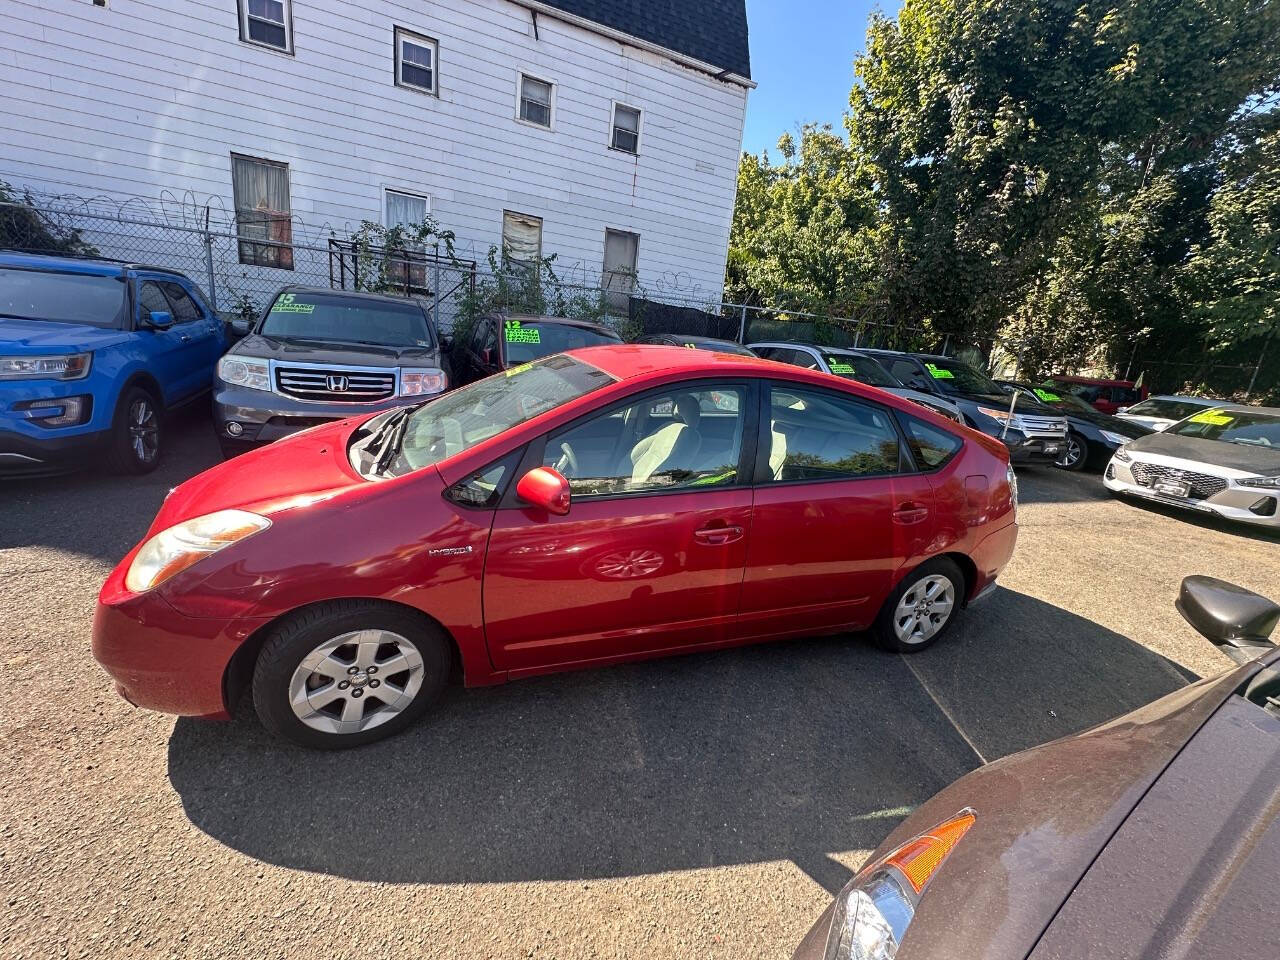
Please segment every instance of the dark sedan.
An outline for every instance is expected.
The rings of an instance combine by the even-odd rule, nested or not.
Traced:
[[[622,337],[611,328],[592,322],[559,317],[493,314],[481,317],[466,335],[455,338],[451,354],[455,385],[462,385],[552,354],[580,348],[621,343]]]
[[[1037,385],[1022,381],[998,380],[998,385],[1059,411],[1067,417],[1068,431],[1067,441],[1056,463],[1058,467],[1072,471],[1079,471],[1088,468],[1100,473],[1116,449],[1128,442],[1151,433],[1151,428],[1101,412],[1081,398],[1050,386]]]
[[[1184,579],[1177,607],[1190,623],[1241,666],[1215,678],[1201,680],[1139,710],[1086,732],[1004,758],[968,774],[921,806],[891,834],[828,908],[797,949],[795,960],[1149,960],[1174,957],[1221,960],[1278,956],[1274,895],[1280,888],[1280,652],[1266,639],[1280,620],[1280,606],[1231,584],[1202,576]]]
[[[651,334],[640,338],[634,342],[641,344],[676,346],[725,353],[742,356],[756,356],[753,352],[745,346],[734,341],[708,337],[677,334]]]

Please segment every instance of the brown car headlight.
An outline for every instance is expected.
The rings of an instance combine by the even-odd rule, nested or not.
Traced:
[[[952,818],[901,845],[886,856],[861,870],[837,897],[823,960],[894,960],[905,933],[914,916],[919,899],[929,881],[975,821],[974,811],[967,808]]]

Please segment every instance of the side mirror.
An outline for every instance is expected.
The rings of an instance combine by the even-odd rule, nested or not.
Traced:
[[[156,329],[161,330],[166,329],[173,325],[173,318],[171,313],[167,311],[152,311],[148,314],[147,321],[148,325]]]
[[[231,332],[236,336],[241,338],[249,335],[252,328],[252,321],[247,318],[241,316],[237,316],[231,320],[230,325]]]
[[[1191,576],[1184,579],[1175,606],[1184,619],[1202,635],[1238,663],[1246,663],[1274,649],[1275,645],[1267,639],[1280,621],[1280,606],[1264,597],[1231,583],[1205,576]]]
[[[453,336],[450,334],[440,334],[440,341],[442,350],[447,353],[453,351],[455,345]]]
[[[484,365],[489,366],[493,366],[493,352],[492,348],[487,347],[482,349],[481,354],[481,359]]]
[[[517,483],[516,492],[520,498],[531,505],[542,509],[554,515],[561,516],[569,514],[571,499],[570,487],[566,478],[553,468],[547,467],[537,467],[523,475]]]

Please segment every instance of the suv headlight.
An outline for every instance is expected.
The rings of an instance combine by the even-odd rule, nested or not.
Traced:
[[[152,589],[188,567],[230,545],[270,527],[271,521],[264,517],[238,509],[228,509],[187,520],[166,529],[147,540],[132,561],[125,579],[125,586],[129,591],[137,593]]]
[[[65,381],[81,379],[87,376],[91,368],[92,353],[49,356],[18,356],[0,357],[0,380],[49,379]]]
[[[400,379],[400,396],[416,396],[431,395],[442,393],[447,387],[447,377],[443,370],[434,367],[412,368],[401,368]]]
[[[960,840],[975,822],[974,810],[966,808],[954,817],[900,846],[882,859],[862,869],[836,898],[823,960],[893,960],[926,886]]]
[[[1001,423],[1006,424],[1013,429],[1021,429],[1021,417],[1016,413],[1011,416],[1007,410],[994,408],[978,407],[978,411],[984,415]]]
[[[1237,485],[1254,488],[1269,489],[1280,489],[1280,477],[1247,477],[1238,479],[1235,481]]]
[[[1127,463],[1132,461],[1132,457],[1127,451],[1126,446],[1122,445],[1114,452],[1113,457],[1116,461]]]
[[[1122,446],[1128,443],[1132,438],[1108,431],[1104,430],[1100,430],[1100,434],[1106,442],[1118,446]]]
[[[227,383],[252,389],[266,391],[271,391],[268,360],[234,355],[227,355],[220,359],[218,365],[218,377]]]

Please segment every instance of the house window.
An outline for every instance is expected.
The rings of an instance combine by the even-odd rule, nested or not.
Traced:
[[[636,288],[636,271],[639,235],[632,233],[610,230],[606,230],[603,275],[608,309],[615,313],[628,313],[629,301]]]
[[[519,118],[527,122],[544,127],[550,128],[552,123],[553,84],[526,76],[522,74],[520,80]]]
[[[291,246],[291,215],[287,164],[232,154],[233,195],[236,214],[240,263],[293,270],[293,252]]]
[[[633,154],[638,153],[638,146],[641,111],[615,103],[614,109],[611,144],[613,149]]]
[[[533,266],[541,260],[542,218],[504,210],[502,240],[502,250],[504,261],[520,265]]]
[[[239,0],[241,21],[240,25],[241,39],[250,42],[292,53],[291,19],[290,0]]]
[[[396,55],[396,82],[400,85],[431,94],[437,94],[437,62],[438,44],[435,40],[408,32],[396,26],[395,31]]]
[[[430,210],[430,202],[428,197],[387,189],[385,193],[385,225],[390,228],[398,226],[415,228],[428,217]]]
[[[398,287],[403,287],[410,292],[425,292],[427,286],[425,248],[421,242],[406,237],[402,248],[386,251],[388,279]],[[385,193],[385,225],[389,228],[402,227],[411,238],[429,214],[429,197],[387,189]]]

